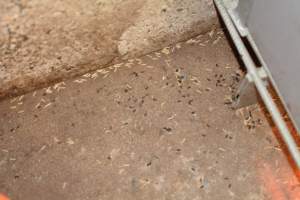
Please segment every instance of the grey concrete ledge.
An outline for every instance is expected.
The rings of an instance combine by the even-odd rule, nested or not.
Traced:
[[[8,1],[0,0],[0,98],[25,92],[93,70],[98,68],[105,67],[129,58],[139,56],[189,38],[209,30],[216,22],[216,17],[212,0],[93,0],[89,1],[83,0],[41,0],[18,1]]]

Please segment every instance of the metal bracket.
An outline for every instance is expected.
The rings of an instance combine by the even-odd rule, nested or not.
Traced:
[[[257,91],[254,83],[252,78],[248,72],[240,83],[238,88],[232,98],[233,101],[231,106],[233,107],[231,108],[238,109],[244,107],[246,107],[257,103],[258,101]],[[267,87],[268,83],[267,78],[268,77],[266,71],[265,72],[264,68],[258,68],[257,72],[259,76],[264,82],[264,83]]]

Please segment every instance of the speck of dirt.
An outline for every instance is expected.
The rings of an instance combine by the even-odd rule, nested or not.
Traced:
[[[172,130],[172,128],[168,127],[163,127],[164,130],[168,132],[171,132]]]
[[[233,138],[233,137],[227,134],[225,136],[226,139],[232,140]]]
[[[131,74],[136,77],[138,77],[138,73],[136,72],[132,72]]]

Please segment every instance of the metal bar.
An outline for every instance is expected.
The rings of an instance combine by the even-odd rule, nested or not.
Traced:
[[[300,154],[298,150],[298,147],[294,139],[289,130],[272,98],[262,80],[259,76],[255,65],[241,38],[234,25],[222,1],[223,0],[214,0],[216,6],[231,36],[233,41],[235,44],[240,56],[244,63],[247,69],[249,74],[252,78],[255,85],[265,105],[269,111],[274,121],[278,128],[283,139],[286,144],[288,149],[299,170],[300,168]]]

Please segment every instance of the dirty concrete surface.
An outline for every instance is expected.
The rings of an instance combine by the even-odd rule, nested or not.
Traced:
[[[230,109],[229,105],[230,95],[240,79],[239,65],[221,30],[217,30],[137,59],[86,74],[73,80],[61,83],[15,98],[8,99],[0,103],[0,193],[5,193],[13,200],[58,199],[74,200],[115,199],[156,199],[173,200],[210,199],[214,200],[225,199],[241,199],[250,200],[275,199],[279,195],[292,195],[299,191],[295,177],[263,113],[258,105],[237,111]]]
[[[88,0],[62,0],[0,0],[0,98],[4,96],[18,94],[75,76],[101,67],[105,67],[124,59],[145,54],[191,37],[206,31],[217,21],[212,0]]]

